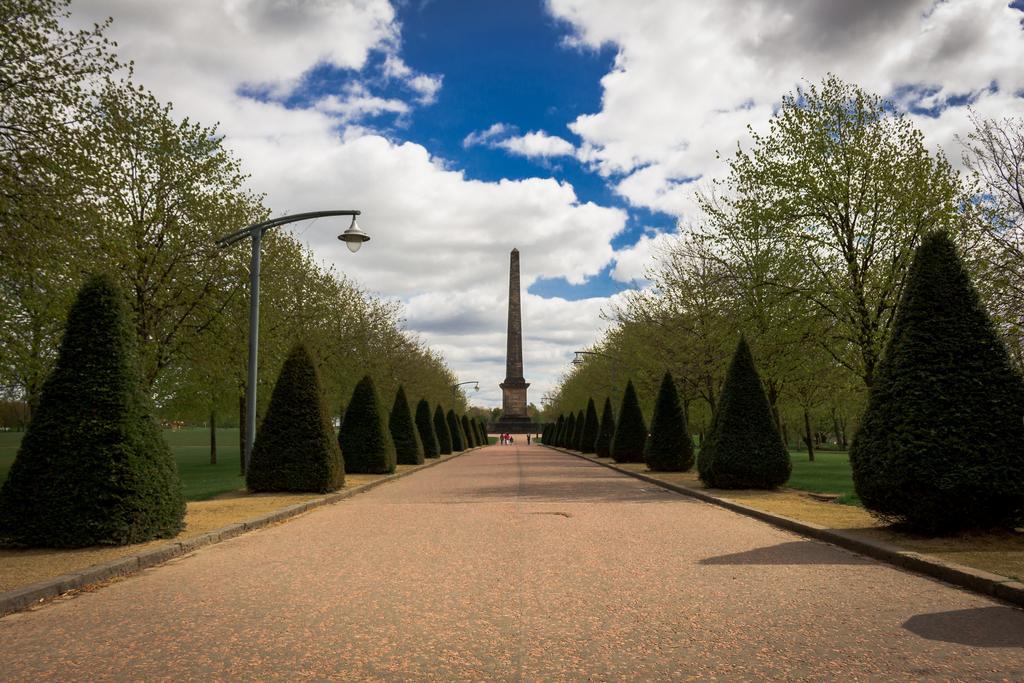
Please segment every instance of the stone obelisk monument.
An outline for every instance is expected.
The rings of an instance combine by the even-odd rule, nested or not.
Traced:
[[[511,433],[523,433],[532,431],[530,418],[527,412],[527,389],[529,385],[523,378],[522,331],[519,254],[518,249],[512,249],[510,257],[510,268],[508,310],[506,376],[504,382],[500,384],[503,394],[503,413],[497,424],[498,429]]]

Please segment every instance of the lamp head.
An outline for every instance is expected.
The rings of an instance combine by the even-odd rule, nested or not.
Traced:
[[[354,253],[359,250],[363,242],[369,241],[370,237],[359,229],[355,215],[353,215],[352,222],[348,229],[338,236],[338,239],[345,242],[349,250]]]

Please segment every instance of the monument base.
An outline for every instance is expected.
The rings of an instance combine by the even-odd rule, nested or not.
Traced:
[[[534,422],[528,417],[514,417],[511,416],[499,418],[496,422],[488,423],[488,433],[529,434],[539,434],[543,426],[538,423]]]

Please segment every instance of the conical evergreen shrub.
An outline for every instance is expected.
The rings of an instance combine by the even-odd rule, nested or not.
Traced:
[[[768,489],[782,485],[790,478],[791,462],[773,416],[746,340],[741,337],[726,375],[721,394],[711,427],[699,453],[698,469],[701,480],[709,487],[731,489],[751,488]]]
[[[466,437],[466,448],[474,448],[477,444],[477,438],[473,430],[468,417],[464,413],[460,419],[460,424]]]
[[[570,413],[566,419],[564,426],[564,431],[560,446],[564,448],[571,449],[573,448],[576,432],[576,417],[575,413]]]
[[[606,397],[599,429],[595,444],[595,454],[599,457],[610,457],[612,440],[615,432],[615,420],[610,398]]]
[[[636,393],[631,380],[628,380],[620,407],[618,424],[613,437],[610,455],[617,462],[644,462],[644,448],[647,437],[647,428],[641,411]]]
[[[150,400],[142,385],[135,332],[127,302],[112,277],[101,275],[86,280],[70,310],[55,367],[43,386],[40,399],[0,494],[0,538],[15,544],[52,547],[79,547],[103,544],[127,544],[174,536],[183,526],[185,503],[175,461],[156,424]]]
[[[600,426],[593,398],[589,398],[587,407],[579,450],[584,453],[590,454],[595,452],[595,446]]]
[[[445,414],[441,406],[437,405],[434,412],[433,419],[433,425],[439,444],[440,454],[451,454],[453,451],[452,437]]]
[[[459,422],[453,409],[449,409],[446,415],[446,422],[451,436],[453,452],[465,450],[465,445],[460,427]]]
[[[649,469],[653,471],[687,471],[694,465],[694,449],[684,419],[675,384],[670,372],[666,371],[661,384],[654,410],[649,436],[645,446],[645,460]]]
[[[386,422],[386,414],[381,408],[374,381],[368,374],[356,385],[345,416],[344,427],[339,439],[346,470],[350,473],[366,473],[377,474],[394,472],[396,468],[397,458],[393,441]]]
[[[429,404],[426,399],[422,399],[418,402],[415,419],[416,426],[423,448],[425,458],[436,458],[440,456],[440,445],[434,427]]]
[[[573,442],[571,448],[577,451],[582,451],[583,432],[585,427],[585,414],[583,410],[579,410],[576,415],[576,419],[575,428],[573,436]]]
[[[555,446],[560,446],[561,437],[565,424],[565,418],[563,414],[560,414],[557,418],[553,428],[550,445]]]
[[[489,445],[489,441],[487,433],[487,428],[486,423],[482,417],[477,419],[478,429],[480,435],[481,441],[481,445],[485,446]]]
[[[323,396],[321,380],[315,364],[306,347],[300,343],[293,347],[278,376],[266,414],[257,432],[246,477],[246,487],[253,492],[283,491],[323,493],[341,488],[344,482],[345,470],[340,450]]]
[[[851,446],[850,456],[856,493],[867,508],[882,517],[925,532],[944,533],[970,528],[1013,527],[1024,523],[1024,382],[1012,367],[1007,351],[997,336],[950,238],[943,232],[926,236],[914,255],[893,325],[890,341],[876,370],[865,413]]]
[[[542,430],[541,443],[545,444],[549,444],[549,436],[551,431],[552,425],[547,423]]]
[[[423,446],[412,418],[403,385],[399,385],[389,418],[389,430],[395,446],[397,464],[423,464],[425,456]]]

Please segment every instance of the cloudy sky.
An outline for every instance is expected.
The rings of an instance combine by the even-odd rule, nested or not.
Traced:
[[[959,159],[955,135],[968,133],[967,106],[985,116],[1024,115],[1024,0],[692,0],[175,0],[75,0],[72,9],[76,24],[114,18],[110,33],[123,60],[133,59],[138,79],[182,114],[220,127],[275,215],[330,208],[360,208],[360,224],[373,240],[354,256],[335,238],[344,223],[297,224],[293,230],[322,258],[378,293],[404,301],[409,326],[442,352],[461,380],[480,380],[474,404],[500,405],[504,363],[508,254],[516,246],[522,255],[525,374],[534,403],[556,384],[573,353],[600,337],[600,313],[621,290],[642,285],[644,269],[661,237],[694,218],[693,191],[724,171],[716,152],[728,155],[746,140],[746,125],[762,130],[782,95],[829,72],[889,98],[912,114],[931,146]]]

